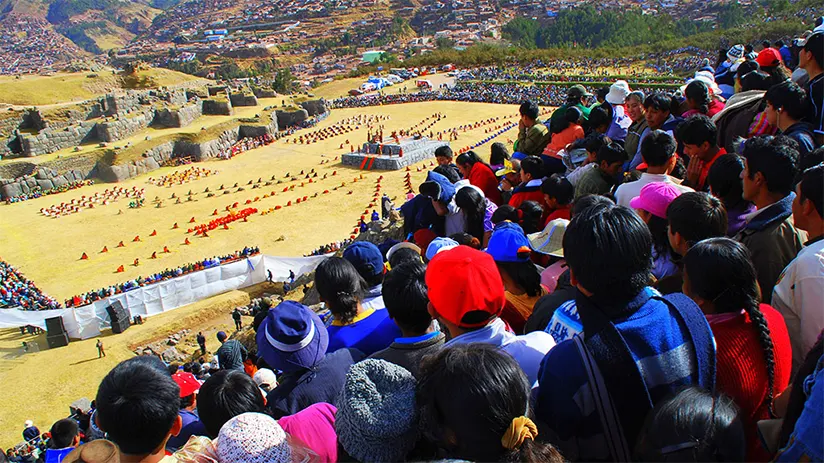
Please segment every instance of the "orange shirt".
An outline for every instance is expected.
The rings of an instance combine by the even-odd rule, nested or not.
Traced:
[[[585,133],[582,127],[577,124],[572,124],[559,133],[553,134],[550,142],[543,151],[543,154],[553,157],[559,158],[557,153],[562,150],[571,143],[579,139],[585,138]]]
[[[705,162],[701,169],[698,182],[698,186],[697,190],[701,191],[706,190],[706,181],[710,168],[719,157],[728,154],[723,147],[720,147],[718,152],[709,162]]]

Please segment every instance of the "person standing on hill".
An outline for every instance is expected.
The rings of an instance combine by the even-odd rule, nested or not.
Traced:
[[[196,339],[199,346],[201,350],[201,355],[205,355],[206,353],[206,339],[202,332],[198,332]]]
[[[215,354],[219,364],[219,368],[223,370],[244,370],[243,362],[247,355],[247,350],[238,340],[227,340],[227,336],[225,332],[221,331],[217,333],[217,340],[222,344]]]
[[[98,352],[98,358],[106,357],[106,355],[102,341],[98,338],[96,345]]]
[[[232,318],[235,324],[236,330],[238,331],[242,328],[241,315],[241,314],[238,308],[235,308],[233,312],[232,313]]]

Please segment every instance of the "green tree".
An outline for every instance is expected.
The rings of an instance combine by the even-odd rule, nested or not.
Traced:
[[[538,33],[538,22],[529,18],[521,17],[516,17],[505,25],[502,30],[504,37],[513,43],[524,47],[531,48],[536,47],[536,40]]]
[[[440,49],[446,49],[453,48],[455,44],[454,40],[448,37],[438,37],[435,42],[437,48]]]
[[[294,87],[293,83],[295,79],[289,67],[285,68],[278,69],[274,77],[272,86],[275,91],[282,94],[287,94],[292,93]]]

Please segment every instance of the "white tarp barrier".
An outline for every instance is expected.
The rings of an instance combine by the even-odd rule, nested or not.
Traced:
[[[288,281],[290,269],[297,276],[313,271],[328,255],[302,258],[278,257],[259,255],[250,258],[195,272],[172,279],[137,288],[126,293],[120,294],[78,308],[44,311],[24,311],[12,309],[0,310],[0,328],[11,328],[28,325],[38,326],[45,329],[45,319],[59,316],[63,317],[64,325],[70,337],[76,339],[86,339],[99,336],[102,329],[110,328],[110,319],[105,309],[117,300],[129,311],[131,315],[151,316],[178,308],[228,291],[246,287],[266,281],[271,271],[273,281]]]

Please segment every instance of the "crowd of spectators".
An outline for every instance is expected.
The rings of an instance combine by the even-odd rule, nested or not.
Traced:
[[[326,317],[293,300],[253,308],[254,340],[245,345],[219,331],[216,369],[183,371],[149,355],[119,362],[101,381],[91,417],[45,451],[65,453],[64,462],[87,461],[84,455],[108,451],[107,461],[157,462],[334,461],[824,461],[824,310],[824,159],[822,31],[798,38],[799,85],[791,81],[779,49],[767,44],[749,60],[745,44],[733,46],[715,69],[701,70],[676,94],[635,92],[627,81],[616,81],[598,98],[581,85],[568,88],[562,105],[545,121],[536,101],[522,102],[515,145],[492,144],[489,155],[438,148],[435,167],[399,210],[404,220],[404,241],[354,242],[316,266],[314,284]],[[733,67],[765,76],[737,76],[729,99],[715,78]],[[28,422],[23,438],[40,435]],[[743,121],[728,124],[728,115],[737,114]],[[729,151],[722,140],[735,135]],[[751,89],[753,80],[768,88]]]
[[[27,279],[19,270],[4,261],[0,260],[0,308],[19,308],[23,310],[48,310],[61,308],[58,302],[41,291],[32,281]]]
[[[160,272],[154,273],[145,277],[139,276],[135,279],[101,288],[96,290],[73,296],[65,301],[65,307],[79,307],[118,294],[127,292],[143,286],[174,278],[194,272],[215,267],[251,256],[259,254],[259,247],[246,247],[231,254],[212,257],[173,268],[168,268]]]
[[[266,135],[255,137],[245,137],[235,142],[227,149],[218,154],[218,158],[228,160],[246,151],[270,144],[275,141],[274,137],[269,134],[264,134]]]

